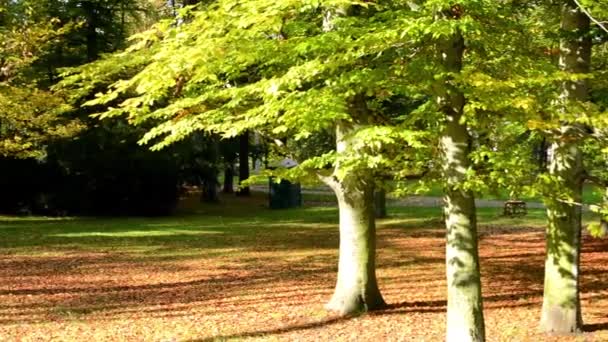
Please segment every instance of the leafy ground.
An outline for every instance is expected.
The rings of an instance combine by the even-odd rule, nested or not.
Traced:
[[[326,313],[322,306],[331,294],[336,272],[338,235],[336,209],[329,207],[276,211],[265,210],[262,197],[251,200],[240,199],[231,205],[203,206],[190,205],[188,209],[199,213],[170,218],[81,219],[0,218],[0,341],[196,341],[256,339],[263,340],[443,341],[445,318],[444,243],[439,208],[399,208],[379,224],[379,283],[390,308],[383,311],[348,319],[341,319]],[[544,247],[542,211],[534,211],[525,219],[506,219],[497,216],[497,209],[481,209],[481,252],[488,341],[607,341],[608,334],[608,240],[584,237],[582,281],[585,333],[577,337],[546,337],[536,332],[541,303]]]

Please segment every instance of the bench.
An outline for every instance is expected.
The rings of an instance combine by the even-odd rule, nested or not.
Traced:
[[[518,200],[509,200],[505,202],[504,206],[503,215],[506,216],[512,217],[523,216],[527,215],[527,209],[526,204],[524,201]]]

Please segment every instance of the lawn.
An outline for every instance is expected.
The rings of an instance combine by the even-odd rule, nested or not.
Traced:
[[[304,190],[303,197],[304,201],[336,203],[335,195],[328,187],[322,184],[310,185],[303,185]],[[594,204],[601,203],[605,195],[605,189],[597,187],[591,184],[584,184],[582,198],[584,204]],[[478,194],[477,200],[488,200],[505,201],[511,198],[508,191],[504,189],[500,189],[492,193]],[[409,197],[423,196],[432,197],[443,197],[443,191],[441,185],[437,184],[430,184],[429,188],[425,191],[417,194],[411,193],[407,193],[402,196]],[[538,197],[524,197],[518,198],[530,202],[542,203],[542,198]],[[393,194],[389,194],[388,198],[394,200],[398,200],[403,197],[396,196]],[[258,189],[264,188],[268,185],[260,182],[256,184]],[[414,183],[412,180],[412,187]]]
[[[255,340],[443,341],[445,317],[444,238],[439,208],[392,208],[390,218],[379,221],[378,277],[381,289],[390,307],[383,311],[346,319],[336,317],[323,311],[323,304],[331,294],[335,279],[338,238],[336,209],[332,207],[312,207],[290,210],[270,211],[263,206],[264,196],[251,199],[238,199],[225,204],[202,206],[192,203],[184,207],[187,212],[172,218],[105,218],[92,219],[0,218],[0,341],[170,341]],[[543,235],[544,212],[532,209],[528,218],[511,219],[498,217],[498,209],[480,209],[480,245],[488,341],[608,341],[608,240],[584,237],[582,287],[584,335],[576,337],[546,337],[536,332],[542,294],[544,241]]]

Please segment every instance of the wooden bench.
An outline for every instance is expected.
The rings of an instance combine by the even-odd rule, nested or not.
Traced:
[[[527,209],[526,204],[524,201],[518,200],[509,200],[505,202],[504,206],[503,215],[506,216],[512,217],[523,216],[527,215]]]

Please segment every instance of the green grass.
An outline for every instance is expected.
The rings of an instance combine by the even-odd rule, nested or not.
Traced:
[[[585,184],[583,188],[583,203],[596,203],[602,201],[603,195],[603,189],[590,184]],[[491,193],[484,193],[479,196],[480,199],[495,200],[507,200],[511,198],[508,191],[504,189],[497,189]],[[443,196],[443,191],[440,184],[430,184],[428,191],[418,194],[420,195],[436,197]],[[543,200],[538,197],[524,197],[520,199],[529,201],[540,202]]]
[[[263,206],[264,196],[259,194],[253,205],[245,200],[239,203],[199,206],[196,212],[163,218],[84,218],[0,217],[0,248],[11,254],[59,253],[69,250],[117,250],[158,257],[179,257],[188,254],[195,254],[203,250],[215,253],[232,252],[253,247],[283,245],[287,248],[299,248],[292,235],[304,230],[308,232],[323,229],[335,229],[338,219],[336,206],[278,210],[271,210]],[[432,226],[442,227],[441,208],[407,207],[389,207],[390,218],[378,221],[380,228],[385,225],[407,229]],[[543,226],[545,222],[545,211],[538,209],[530,210],[528,216],[521,218],[502,218],[500,208],[478,208],[479,225],[506,226]],[[592,214],[585,213],[586,222],[593,218]],[[252,241],[259,245],[251,246]]]
[[[592,186],[585,186],[583,189],[583,203],[589,204],[596,203],[600,203],[603,199],[603,190]],[[330,192],[326,193],[302,193],[302,199],[306,202],[321,202],[336,203],[336,198],[333,193]],[[504,201],[508,200],[510,197],[507,191],[499,191],[495,194],[487,194],[479,197],[478,199]],[[429,191],[418,194],[419,196],[442,197],[443,193],[439,186],[433,186]],[[542,199],[538,197],[524,197],[523,200],[530,202],[542,202]],[[399,199],[395,197],[389,194],[389,199],[392,198]]]
[[[583,203],[589,204],[601,202],[603,200],[604,190],[592,185],[585,185],[583,189]],[[328,194],[314,193],[304,193],[302,198],[306,201],[317,202],[335,202],[335,196],[330,192],[329,188],[324,188],[322,185],[314,188],[306,187],[306,189],[317,190],[327,190]],[[494,193],[484,194],[478,197],[479,199],[505,201],[511,198],[507,190],[496,190]],[[443,191],[440,185],[434,184],[429,186],[429,190],[418,194],[420,196],[439,197],[443,197]],[[520,199],[531,202],[542,202],[542,199],[538,197],[523,197]]]

